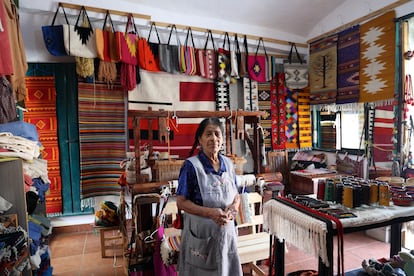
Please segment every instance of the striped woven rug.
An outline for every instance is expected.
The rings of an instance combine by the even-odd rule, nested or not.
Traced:
[[[125,118],[126,102],[126,92],[118,85],[114,85],[111,90],[106,84],[98,83],[94,84],[78,82],[79,125],[80,153],[80,171],[81,199],[106,195],[119,195],[120,187],[117,182],[120,176],[123,171],[120,167],[120,162],[126,158],[126,122]]]
[[[309,95],[310,95],[309,87],[298,90],[298,116],[299,140],[300,150],[312,150],[312,132],[311,115]]]

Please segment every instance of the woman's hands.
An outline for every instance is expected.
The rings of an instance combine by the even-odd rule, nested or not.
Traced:
[[[213,208],[201,206],[195,204],[189,200],[184,198],[183,196],[177,196],[177,207],[182,210],[189,213],[212,219],[218,226],[223,226],[236,217],[239,203],[239,199],[237,194],[233,203],[224,210],[220,208]]]
[[[229,216],[229,212],[227,211],[223,211],[222,209],[218,208],[210,208],[210,217],[217,225],[222,226],[223,226],[233,219],[233,217],[231,216]]]
[[[225,212],[227,213],[229,219],[232,220],[236,219],[236,218],[238,211],[235,207],[235,206],[232,205],[227,208],[226,208]]]

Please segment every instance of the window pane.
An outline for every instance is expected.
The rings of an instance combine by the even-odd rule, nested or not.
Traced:
[[[342,143],[341,148],[354,149],[359,149],[360,144],[361,142],[361,135],[363,132],[364,117],[364,113],[363,104],[359,104],[357,110],[342,111],[341,118],[341,129]],[[360,146],[363,147],[363,144]]]

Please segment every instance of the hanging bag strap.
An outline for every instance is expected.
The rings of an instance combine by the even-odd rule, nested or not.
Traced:
[[[230,41],[228,32],[225,32],[223,44],[222,48],[225,49],[226,41],[228,45],[228,50],[230,53]]]
[[[209,36],[211,38],[212,46],[213,46],[213,50],[216,51],[216,50],[213,37],[211,30],[208,30],[206,41],[204,47],[204,52],[207,48],[207,45],[209,40]]]
[[[248,48],[247,39],[247,35],[244,35],[243,44],[246,58],[248,55]],[[245,69],[245,72],[248,72],[248,64],[247,59],[244,65],[245,65],[244,71]]]
[[[293,63],[292,62],[293,47],[295,49],[296,55],[301,65],[302,63],[303,65],[303,61],[300,55],[299,54],[295,43],[291,43],[291,47],[288,58],[289,64]]]
[[[159,34],[156,27],[155,22],[152,22],[151,25],[148,36],[147,40],[149,43],[151,35],[153,27],[154,27],[157,37],[159,45],[160,43],[161,45]]]
[[[134,20],[134,16],[133,18],[132,14],[128,14],[128,18],[127,23],[125,29],[125,34],[132,33],[138,35],[138,34]]]
[[[237,32],[234,37],[234,49],[237,54],[240,54],[241,53],[238,39]]]
[[[170,45],[170,41],[173,31],[174,30],[175,30],[175,34],[177,42],[177,46],[180,46],[181,45],[177,32],[176,26],[174,23],[171,27],[171,28],[168,40],[167,45]]]
[[[108,9],[106,12],[105,20],[104,18],[104,23],[102,29],[103,30],[105,30],[107,22],[108,18],[113,32],[115,32],[115,28],[114,27],[113,22],[110,15],[110,14]]]
[[[83,6],[82,6],[78,16],[77,19],[75,26],[78,26],[79,28],[79,20],[82,14],[82,16],[84,22],[86,18],[89,25],[89,29],[91,29],[93,33],[92,23],[91,25],[91,23],[85,7]]]
[[[258,43],[255,54],[255,56],[257,56],[259,48],[260,48],[260,41],[262,44],[263,48],[266,58],[268,57],[267,54],[266,49],[264,44],[263,39],[264,38],[260,37]]]
[[[191,36],[192,47],[195,48],[195,44],[193,39],[193,35],[192,32],[191,27],[188,27],[188,29],[185,41],[185,46],[188,46],[188,38]]]
[[[61,7],[66,21],[66,24],[69,25],[69,24],[66,13],[62,4],[60,3],[59,2],[58,7],[54,15],[52,22],[52,25],[53,27],[59,10]]]

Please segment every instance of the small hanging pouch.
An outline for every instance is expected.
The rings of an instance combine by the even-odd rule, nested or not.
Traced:
[[[240,72],[239,66],[241,65],[241,53],[237,34],[235,34],[234,41],[234,49],[230,51],[231,70],[231,77],[236,79],[240,78],[239,72]]]
[[[248,73],[251,80],[254,80],[260,82],[266,82],[266,65],[267,55],[263,40],[262,38],[259,38],[258,44],[254,55],[248,55]],[[258,55],[258,51],[260,47],[260,41],[262,44],[265,55]]]
[[[231,78],[231,72],[230,51],[230,41],[229,36],[227,32],[225,32],[223,44],[222,48],[218,48],[218,66],[217,81],[227,83],[225,84],[230,84]],[[227,50],[226,48],[226,41],[228,45]]]
[[[215,79],[217,75],[217,53],[215,48],[213,36],[211,30],[208,30],[206,39],[205,44],[203,49],[196,49],[196,56],[198,69],[197,71],[199,75],[205,78],[211,79]],[[209,39],[210,38],[213,49],[207,49]]]
[[[114,27],[109,11],[107,11],[102,29],[95,29],[96,37],[96,44],[97,54],[98,58],[104,61],[109,62],[115,62],[119,61],[119,54],[117,50],[117,43],[115,35],[115,31]],[[109,23],[109,25],[106,24]]]
[[[64,41],[65,49],[68,55],[73,56],[87,58],[97,58],[96,43],[96,35],[94,31],[89,18],[86,10],[83,5],[77,18],[76,24],[74,26],[67,24],[63,24],[63,29]],[[82,21],[80,22],[81,17]]]
[[[115,35],[116,35],[117,47],[120,58],[120,62],[127,64],[134,65],[138,65],[138,45],[137,43],[139,38],[132,14],[128,15],[127,23],[125,28],[125,32],[116,32]]]
[[[164,71],[170,73],[179,73],[179,48],[181,44],[178,37],[177,32],[176,26],[172,24],[167,44],[162,44],[160,43],[158,47],[159,57],[159,66],[161,71]],[[173,33],[173,31],[175,31],[176,41],[177,39],[177,44],[175,45],[171,45],[171,37]]]
[[[49,53],[54,56],[67,56],[64,44],[63,25],[55,25],[55,21],[60,8],[62,8],[63,13],[66,21],[66,24],[69,25],[67,17],[64,8],[60,2],[54,16],[51,25],[47,26],[42,26],[42,31],[44,43]]]
[[[187,31],[187,33],[184,45],[183,44],[180,48],[180,66],[181,72],[182,72],[187,75],[196,75],[197,71],[197,67],[195,53],[195,46],[191,28],[189,27]],[[192,46],[189,45],[189,38],[191,38],[191,40]]]
[[[304,88],[308,86],[308,65],[303,61],[298,52],[295,43],[292,43],[288,58],[288,62],[284,64],[285,82],[286,86],[290,89],[300,89]],[[293,49],[295,49],[296,57],[299,62],[293,62]]]
[[[152,22],[151,25],[147,40],[148,47],[150,51],[146,50],[145,51],[145,68],[142,68],[149,71],[157,72],[160,71],[159,64],[159,46],[161,43],[159,35],[156,26],[154,22]],[[158,42],[150,42],[150,40],[153,29],[154,29],[157,36]]]

